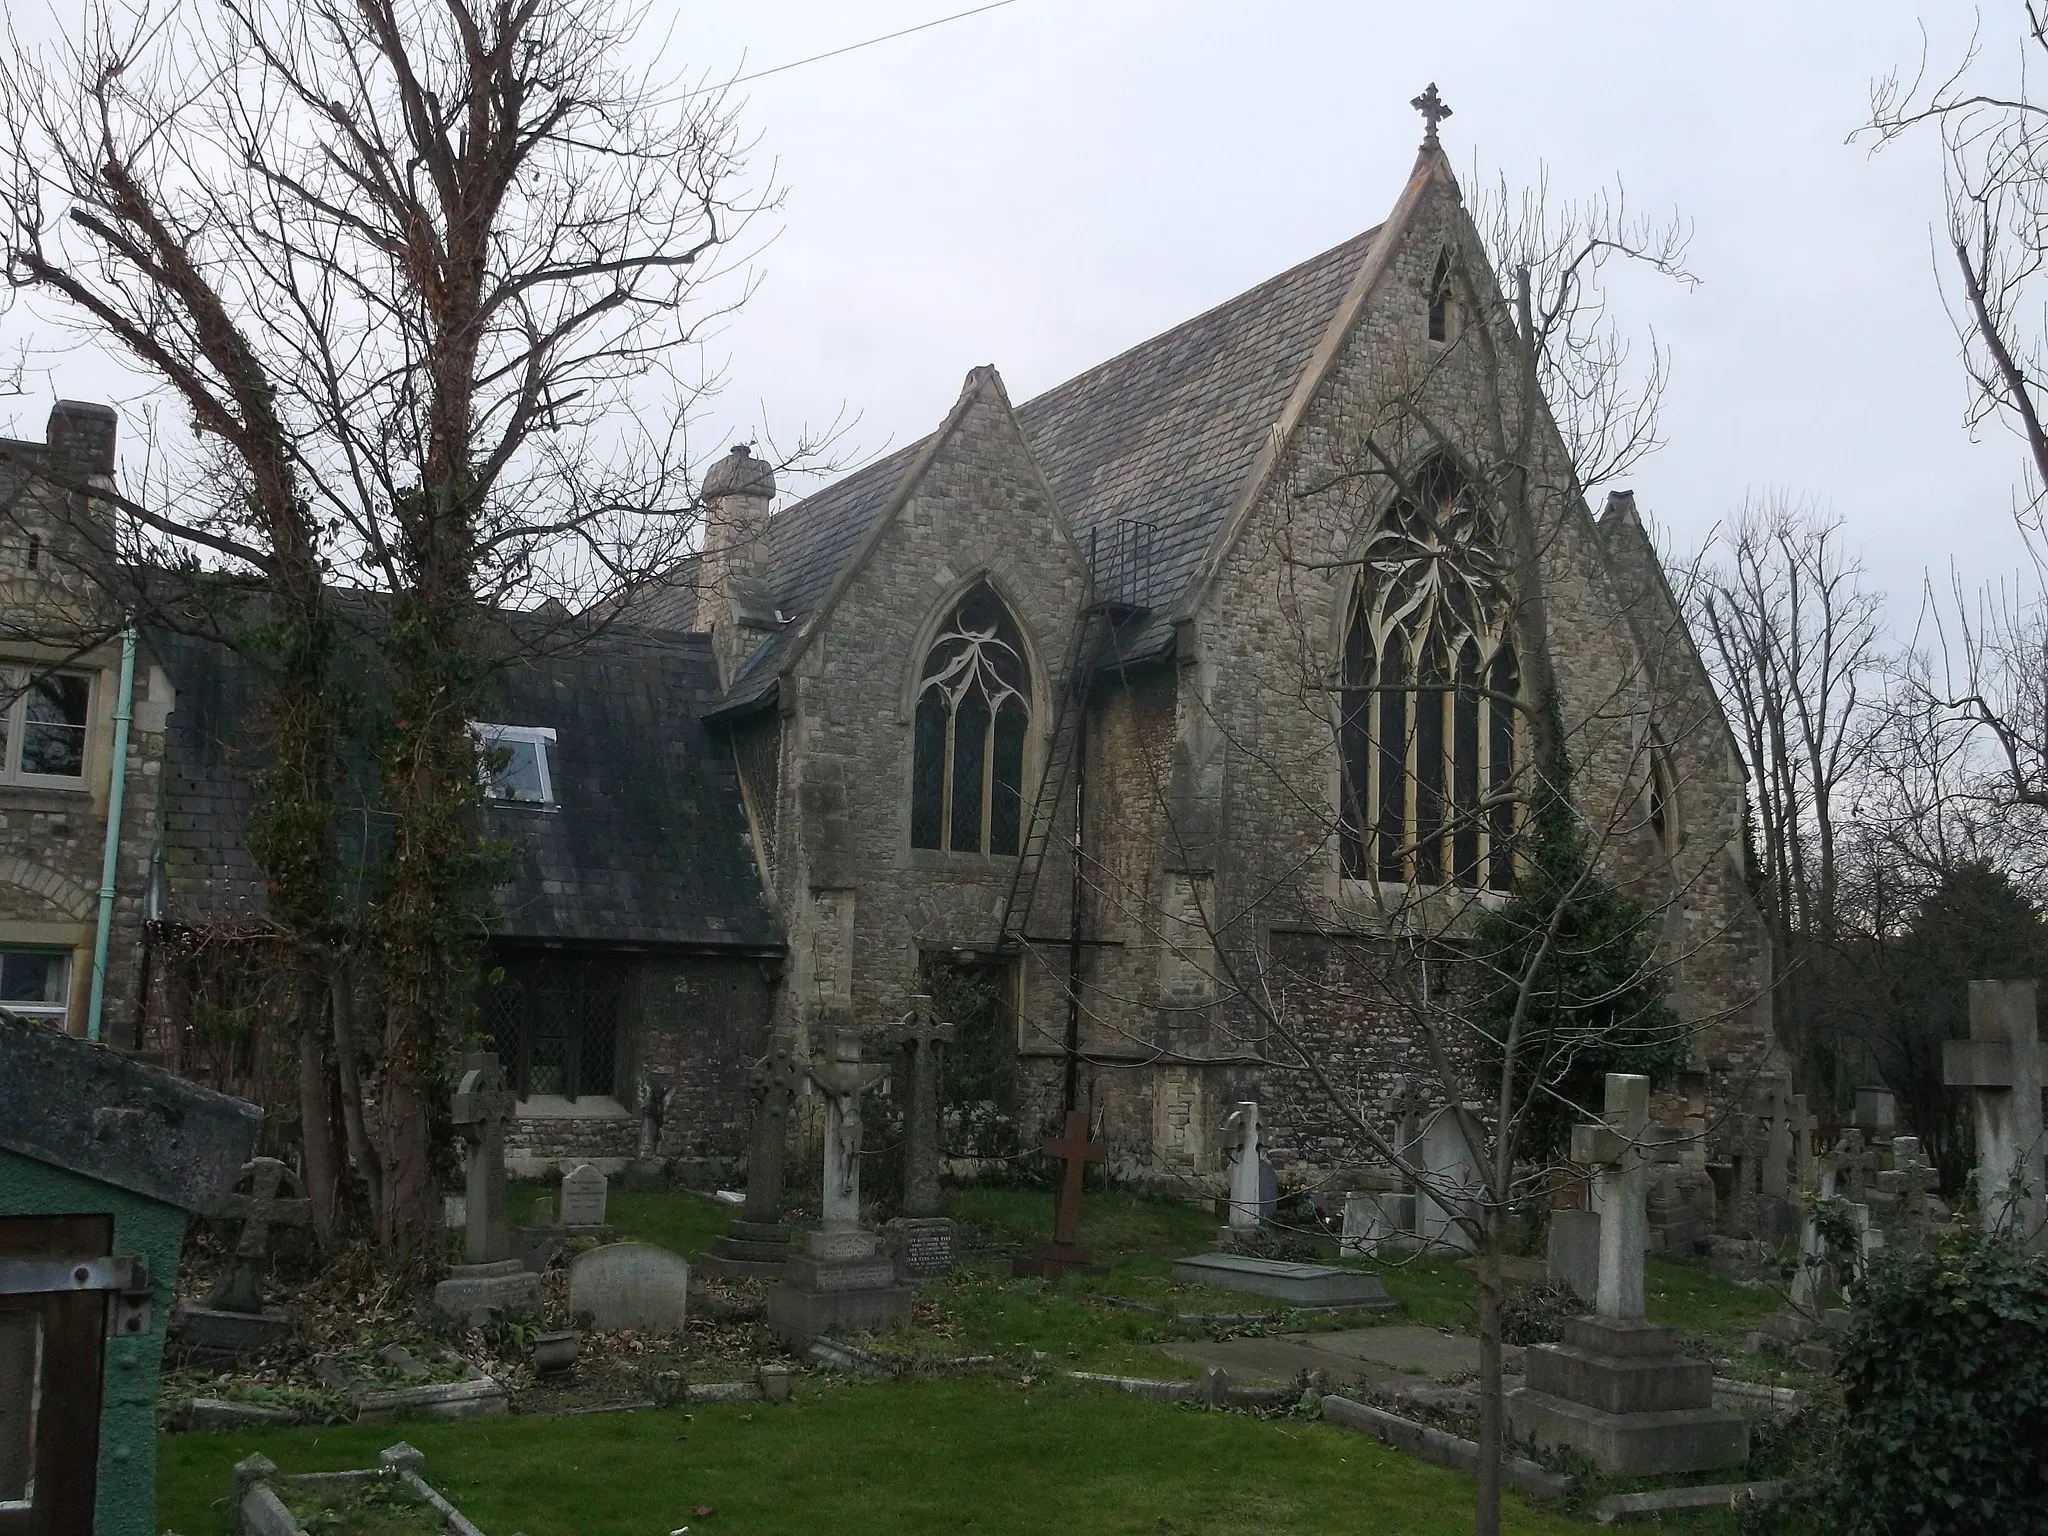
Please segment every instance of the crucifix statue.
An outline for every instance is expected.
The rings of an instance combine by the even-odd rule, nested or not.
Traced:
[[[258,1313],[264,1309],[263,1282],[270,1256],[272,1225],[311,1225],[311,1205],[296,1174],[284,1163],[272,1157],[258,1157],[244,1164],[226,1206],[225,1217],[240,1222],[230,1267],[206,1300],[206,1306],[231,1311]],[[295,1197],[282,1193],[289,1187],[298,1191]]]
[[[939,1152],[938,1045],[952,1043],[957,1033],[955,1024],[937,1020],[932,998],[928,994],[914,993],[908,1015],[884,1032],[885,1040],[906,1045],[910,1059],[910,1088],[905,1125],[905,1168],[902,1206],[904,1215],[915,1218],[937,1216],[941,1207],[938,1179]]]
[[[1221,1147],[1229,1156],[1229,1186],[1228,1227],[1234,1231],[1257,1231],[1263,1212],[1260,1165],[1261,1145],[1258,1106],[1255,1101],[1244,1101],[1235,1105],[1219,1129],[1218,1138]]]
[[[515,1097],[506,1087],[495,1052],[468,1053],[454,1098],[451,1118],[466,1143],[465,1260],[466,1264],[492,1264],[512,1257],[506,1205],[506,1179],[504,1161],[504,1134],[514,1115]]]
[[[1425,122],[1426,132],[1422,149],[1433,149],[1439,146],[1438,128],[1441,121],[1453,115],[1452,109],[1443,100],[1435,83],[1431,82],[1423,93],[1411,101],[1411,106],[1421,114]]]
[[[890,1069],[886,1063],[862,1063],[860,1033],[849,1022],[836,1025],[831,1031],[830,1055],[814,1058],[806,1073],[826,1098],[826,1118],[824,1146],[823,1228],[827,1231],[857,1229],[859,1224],[859,1161],[862,1123],[861,1096],[888,1077]]]

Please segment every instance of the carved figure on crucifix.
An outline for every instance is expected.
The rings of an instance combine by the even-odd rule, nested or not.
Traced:
[[[956,1036],[955,1024],[938,1020],[931,996],[917,992],[905,1017],[885,1031],[882,1038],[907,1047],[911,1078],[904,1132],[905,1154],[903,1214],[915,1218],[936,1216],[940,1210],[939,1169],[939,1045],[952,1043]]]
[[[453,1103],[451,1119],[466,1143],[465,1262],[472,1265],[494,1263],[511,1258],[512,1251],[507,1217],[504,1137],[514,1115],[516,1099],[505,1083],[495,1052],[486,1051],[467,1054]]]
[[[264,1308],[263,1288],[271,1258],[272,1228],[278,1226],[310,1226],[312,1206],[296,1173],[277,1158],[258,1157],[244,1164],[226,1204],[225,1218],[239,1223],[229,1267],[203,1304],[226,1311],[261,1313]]]
[[[1944,1079],[1948,1086],[1972,1089],[1978,1156],[1975,1191],[1984,1231],[2009,1234],[2033,1251],[2048,1251],[2048,1141],[2044,1141],[2043,1087],[2048,1078],[2048,1046],[2039,1040],[2034,980],[2020,981],[1971,981],[1970,986],[1970,1039],[1944,1043]]]
[[[827,1232],[859,1228],[859,1162],[862,1130],[861,1097],[891,1075],[887,1063],[864,1063],[861,1059],[861,1035],[848,1023],[831,1030],[828,1054],[815,1057],[806,1072],[825,1098],[823,1226]]]
[[[658,1156],[662,1129],[665,1119],[670,1090],[661,1076],[649,1071],[641,1071],[637,1080],[640,1114],[640,1128],[637,1155],[640,1160],[651,1160]]]

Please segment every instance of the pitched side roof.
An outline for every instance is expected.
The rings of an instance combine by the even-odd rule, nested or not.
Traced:
[[[730,750],[703,720],[718,688],[708,637],[617,627],[571,648],[537,649],[494,674],[480,709],[492,723],[552,727],[550,768],[559,804],[552,809],[493,803],[485,811],[488,834],[510,847],[512,878],[495,893],[504,937],[598,943],[773,950],[782,942],[755,865]],[[174,921],[203,924],[257,921],[264,911],[264,881],[248,850],[251,775],[261,766],[260,683],[250,664],[224,645],[153,631],[148,644],[173,678],[177,702],[167,727],[164,773],[164,911]],[[342,861],[351,902],[367,890],[365,845],[382,825],[367,766],[358,756],[343,765]]]
[[[1154,610],[1154,620],[1126,638],[1127,655],[1145,655],[1169,642],[1171,625],[1255,462],[1380,233],[1377,226],[1023,404],[1016,413],[1030,447],[1084,550],[1092,537],[1118,539],[1123,522],[1149,525],[1149,571],[1140,594]],[[792,623],[758,651],[726,696],[730,707],[765,695],[803,620],[810,619],[930,441],[928,437],[896,451],[782,512],[769,522],[770,568],[776,606]]]

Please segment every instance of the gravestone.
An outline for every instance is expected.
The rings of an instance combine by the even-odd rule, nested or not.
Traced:
[[[270,1264],[273,1227],[311,1227],[311,1205],[296,1174],[278,1158],[258,1157],[245,1164],[228,1199],[225,1219],[237,1227],[229,1265],[203,1302],[180,1307],[175,1325],[180,1341],[201,1357],[241,1358],[288,1338],[293,1321],[283,1309],[265,1304],[264,1285]]]
[[[1978,1156],[1976,1191],[1982,1227],[1988,1232],[2008,1232],[2033,1251],[2048,1251],[2048,1146],[2044,1146],[2043,1085],[2048,1076],[2048,1048],[2038,1038],[2035,981],[2022,981],[1971,981],[1970,986],[1970,1039],[1944,1042],[1944,1078],[1947,1086],[1971,1089]]]
[[[1857,1089],[1854,1104],[1854,1123],[1870,1141],[1889,1140],[1895,1133],[1898,1124],[1896,1098],[1890,1090],[1881,1086],[1868,1086]]]
[[[0,1530],[155,1536],[158,1377],[189,1219],[221,1216],[255,1145],[261,1110],[55,1029],[0,1014]]]
[[[559,1223],[571,1236],[600,1236],[605,1234],[608,1193],[608,1180],[602,1172],[587,1163],[579,1165],[562,1176],[559,1197]]]
[[[1473,1235],[1459,1217],[1473,1214],[1475,1196],[1483,1185],[1464,1123],[1471,1110],[1462,1106],[1444,1106],[1429,1118],[1420,1131],[1417,1161],[1422,1174],[1416,1194],[1417,1234],[1425,1248],[1444,1248],[1470,1253],[1475,1245]]]
[[[1738,1465],[1747,1458],[1747,1426],[1740,1414],[1713,1406],[1712,1363],[1680,1354],[1676,1335],[1645,1320],[1643,1287],[1644,1207],[1652,1145],[1649,1139],[1648,1079],[1637,1074],[1606,1075],[1603,1123],[1573,1127],[1571,1159],[1593,1168],[1601,1193],[1596,1313],[1566,1322],[1563,1343],[1533,1345],[1524,1353],[1525,1386],[1507,1394],[1508,1422],[1516,1435],[1547,1448],[1576,1450],[1609,1475],[1654,1476]]]
[[[955,1261],[954,1222],[940,1214],[939,1160],[939,1046],[955,1040],[956,1025],[938,1020],[930,995],[913,994],[909,1013],[882,1035],[888,1041],[906,1048],[911,1081],[904,1124],[904,1187],[901,1215],[884,1224],[884,1248],[896,1262],[899,1280],[928,1279],[951,1271]]]
[[[1274,1299],[1296,1308],[1339,1308],[1381,1313],[1396,1311],[1398,1305],[1385,1291],[1379,1277],[1371,1272],[1329,1265],[1275,1261],[1234,1253],[1221,1252],[1194,1256],[1176,1261],[1173,1275],[1177,1284],[1197,1285]]]
[[[1369,1257],[1413,1251],[1415,1245],[1415,1195],[1402,1190],[1351,1190],[1345,1197],[1339,1252],[1346,1256]]]
[[[661,1076],[649,1071],[641,1071],[636,1080],[640,1120],[636,1154],[622,1170],[622,1187],[635,1192],[659,1192],[669,1188],[669,1165],[659,1152],[672,1091]]]
[[[787,1345],[798,1347],[836,1327],[852,1331],[868,1331],[892,1325],[908,1311],[915,1292],[898,1283],[895,1260],[879,1251],[879,1236],[860,1227],[859,1161],[862,1129],[861,1098],[889,1075],[887,1065],[861,1061],[861,1036],[848,1023],[830,1032],[829,1053],[813,1059],[806,1073],[825,1099],[824,1166],[821,1228],[805,1235],[805,1250],[787,1260],[782,1279],[768,1294],[766,1316],[769,1327]]]
[[[1228,1212],[1224,1236],[1255,1233],[1270,1213],[1263,1200],[1260,1173],[1262,1158],[1258,1104],[1252,1100],[1235,1104],[1218,1129],[1217,1148],[1224,1154],[1228,1181]]]
[[[1599,1212],[1587,1209],[1551,1211],[1547,1238],[1546,1271],[1548,1279],[1568,1287],[1583,1303],[1596,1304],[1598,1292],[1601,1217]]]
[[[591,1329],[601,1332],[624,1330],[664,1333],[680,1332],[685,1328],[690,1269],[684,1258],[664,1248],[636,1241],[603,1244],[577,1255],[569,1265],[569,1309],[572,1317],[589,1316]]]
[[[464,1257],[434,1289],[430,1311],[441,1323],[465,1328],[483,1326],[494,1314],[507,1318],[528,1316],[539,1309],[539,1277],[513,1255],[507,1215],[503,1139],[514,1112],[514,1096],[506,1087],[495,1053],[486,1051],[466,1055],[450,1118],[464,1139],[466,1175]]]
[[[1064,1161],[1064,1171],[1057,1196],[1054,1239],[1050,1244],[1041,1245],[1012,1260],[1013,1276],[1056,1279],[1067,1273],[1097,1271],[1092,1255],[1078,1244],[1084,1173],[1088,1163],[1106,1161],[1106,1149],[1090,1138],[1087,1114],[1079,1109],[1066,1112],[1063,1136],[1046,1141],[1042,1148],[1047,1156]]]
[[[755,1064],[749,1080],[755,1102],[745,1197],[740,1214],[728,1220],[727,1230],[700,1260],[700,1273],[715,1279],[779,1280],[790,1253],[790,1230],[782,1222],[789,1109],[805,1075],[789,1050],[777,1047]]]

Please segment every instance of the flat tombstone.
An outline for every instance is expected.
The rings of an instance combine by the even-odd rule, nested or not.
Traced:
[[[606,1216],[608,1181],[604,1174],[588,1164],[581,1164],[562,1177],[560,1188],[560,1224],[567,1228],[598,1227],[604,1224]]]
[[[599,1332],[629,1329],[648,1332],[679,1332],[685,1327],[690,1266],[678,1255],[655,1245],[629,1242],[603,1245],[578,1255],[569,1267],[569,1307],[572,1316],[589,1313],[592,1328]]]

